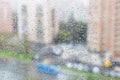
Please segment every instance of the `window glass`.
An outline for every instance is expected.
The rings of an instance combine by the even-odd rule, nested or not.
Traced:
[[[0,80],[120,80],[120,0],[0,0]]]

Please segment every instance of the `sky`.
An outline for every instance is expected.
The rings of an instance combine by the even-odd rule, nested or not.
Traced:
[[[64,3],[68,2],[66,3],[76,2],[80,3],[80,2],[84,4],[86,6],[90,5],[89,4],[89,0],[55,0],[59,2],[57,3]]]
[[[68,19],[68,18],[70,14],[70,13],[74,13],[74,14],[77,20],[78,19],[79,20],[82,16],[86,16],[88,13],[89,12],[85,11],[89,6],[89,0],[49,0],[51,3],[51,5],[57,5],[57,6],[59,10],[59,14],[61,21],[63,19],[64,20]],[[16,10],[17,4],[19,4],[19,0],[11,0],[12,6],[13,6],[13,10]],[[42,0],[37,0],[40,1]]]
[[[85,6],[88,6],[89,4],[89,0],[82,0]]]
[[[59,9],[60,17],[61,20],[67,20],[71,14],[72,13],[74,13],[75,18],[78,20],[87,20],[88,18],[88,13],[90,12],[87,11],[89,7],[89,0],[57,0],[57,4]]]
[[[56,1],[59,5],[59,3],[63,3],[68,2],[68,3],[75,2],[76,2],[76,1],[76,0],[51,0],[49,0],[53,2]],[[80,2],[84,4],[86,6],[90,5],[89,4],[89,0],[77,0],[77,3],[78,2]],[[19,3],[20,0],[11,0],[12,4],[14,7],[18,5],[15,3]],[[40,1],[41,0],[39,0],[39,1]]]

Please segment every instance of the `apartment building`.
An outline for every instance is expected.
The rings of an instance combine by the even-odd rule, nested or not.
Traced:
[[[13,31],[13,21],[12,12],[12,8],[10,2],[6,0],[0,0],[0,33],[12,33]]]
[[[90,16],[89,20],[88,37],[88,49],[91,51],[95,51],[99,52],[103,51],[105,52],[109,51],[113,53],[117,53],[120,54],[120,13],[119,15],[120,9],[120,0],[91,0],[90,3]]]
[[[19,4],[18,9],[18,34],[20,39],[25,39],[25,38],[29,40],[31,42],[36,43],[47,44],[52,42],[53,40],[53,36],[57,34],[55,30],[53,30],[57,28],[55,27],[58,26],[57,20],[58,20],[55,15],[56,13],[54,9],[53,9],[49,6],[49,2],[46,0],[37,0],[39,1],[35,0],[36,1],[30,0],[28,1],[22,0],[21,1]]]
[[[116,54],[119,54],[119,55],[116,56],[120,56],[120,4],[120,0],[115,0],[115,6],[114,4],[115,8],[115,15],[114,13],[115,17],[115,26],[114,33],[115,31],[114,38],[114,50]]]

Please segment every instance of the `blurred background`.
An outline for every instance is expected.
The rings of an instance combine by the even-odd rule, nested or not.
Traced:
[[[120,42],[119,33],[120,35],[119,29],[120,21],[119,19],[120,17],[119,13],[120,1],[118,0],[87,0],[39,0],[0,0],[0,80],[120,80]],[[39,71],[36,65],[39,63],[42,63],[43,68],[40,69],[43,71]],[[58,70],[60,72],[56,75],[52,75],[50,69],[54,71]],[[46,70],[51,73],[45,73],[44,70]]]

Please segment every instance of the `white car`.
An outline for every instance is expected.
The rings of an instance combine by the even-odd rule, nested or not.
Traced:
[[[62,47],[58,46],[52,46],[52,48],[51,49],[53,50],[51,50],[52,54],[59,56],[63,53],[63,51]]]

